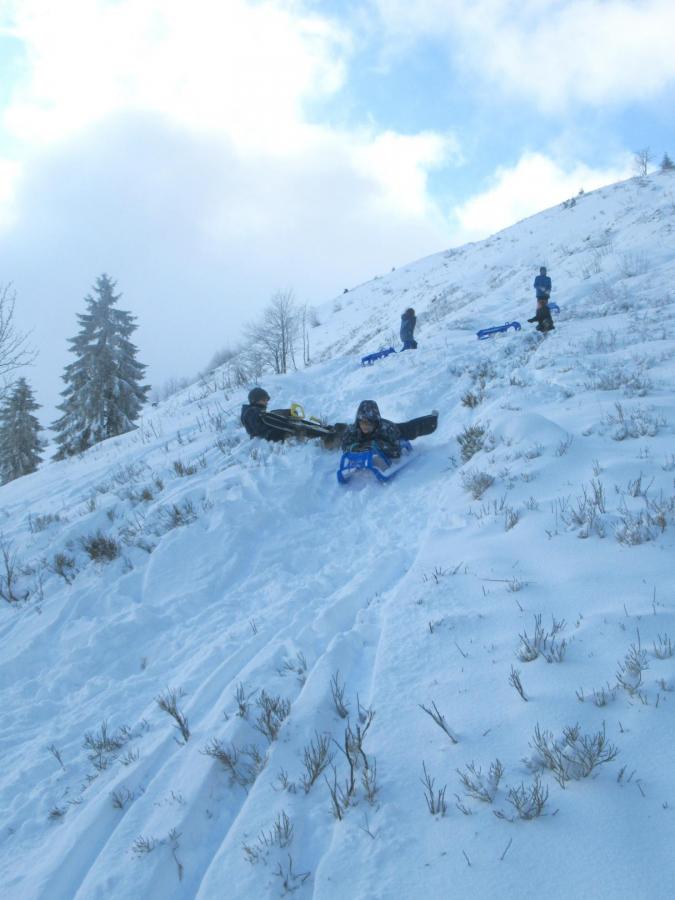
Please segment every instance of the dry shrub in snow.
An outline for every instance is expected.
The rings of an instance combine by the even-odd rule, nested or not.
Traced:
[[[255,844],[243,844],[243,849],[246,859],[253,865],[266,860],[271,849],[275,847],[284,848],[288,847],[293,839],[294,827],[286,812],[282,810],[276,817],[272,827],[269,831],[261,830]]]
[[[672,645],[670,637],[666,634],[662,635],[659,634],[657,639],[654,643],[654,647],[653,651],[655,656],[659,659],[664,659],[672,657],[673,653]]]
[[[494,483],[494,477],[488,473],[479,471],[475,469],[472,469],[461,473],[462,484],[465,490],[470,493],[474,499],[480,499],[488,488]]]
[[[284,676],[292,673],[296,675],[301,685],[305,684],[307,669],[307,661],[303,653],[299,651],[293,659],[285,658],[282,665],[277,671],[279,675]]]
[[[653,389],[653,384],[648,376],[640,370],[630,370],[623,368],[613,368],[598,372],[593,372],[591,376],[584,384],[585,390],[600,390],[609,391],[623,388],[626,396],[644,396]]]
[[[334,755],[330,750],[330,737],[327,735],[320,735],[316,731],[315,738],[304,748],[303,759],[305,771],[302,777],[302,782],[305,793],[308,793],[325,769],[332,763]]]
[[[190,499],[186,498],[182,503],[160,508],[160,516],[163,523],[167,529],[171,529],[187,525],[196,520],[197,516],[194,505]]]
[[[509,678],[509,682],[516,690],[525,703],[529,701],[525,693],[520,677],[520,672],[512,666]]]
[[[629,695],[633,696],[639,693],[643,683],[643,673],[649,668],[649,664],[646,651],[642,649],[639,638],[637,644],[632,643],[622,662],[619,662],[616,674],[617,681],[617,685],[626,691]]]
[[[561,519],[567,527],[578,529],[578,537],[587,538],[595,532],[600,538],[605,536],[605,527],[603,516],[606,512],[606,502],[603,484],[598,480],[592,479],[589,487],[582,486],[582,495],[577,497],[573,504],[568,501],[558,501],[558,510]]]
[[[457,436],[457,440],[460,446],[461,451],[461,455],[463,462],[467,462],[484,447],[488,430],[482,425],[476,422],[476,424],[465,427],[462,433]]]
[[[558,635],[565,629],[565,619],[558,621],[552,616],[551,632],[547,632],[542,625],[542,614],[537,614],[534,618],[534,631],[531,638],[525,630],[519,635],[520,641],[520,647],[515,653],[522,662],[530,662],[542,655],[548,663],[557,662],[562,662],[565,656],[567,648],[567,643],[566,639],[559,640]]]
[[[29,525],[29,529],[33,534],[38,533],[46,529],[53,523],[61,521],[60,515],[58,514],[51,514],[37,515],[29,514],[28,519]]]
[[[332,783],[324,776],[329,789],[333,814],[338,820],[342,819],[347,809],[354,801],[357,789],[357,774],[361,772],[361,780],[367,801],[373,803],[377,790],[377,771],[375,759],[367,755],[364,749],[364,741],[375,715],[374,711],[369,708],[362,710],[360,706],[360,721],[353,729],[349,722],[345,730],[342,744],[333,741],[344,757],[348,767],[348,773],[343,782],[338,781],[337,767],[333,766],[333,779]]]
[[[465,793],[474,799],[491,804],[494,800],[502,777],[504,772],[504,768],[500,760],[496,759],[490,766],[488,773],[484,775],[481,769],[476,767],[474,762],[465,765],[466,772],[459,769],[456,770]]]
[[[182,460],[178,459],[173,462],[173,469],[178,477],[186,477],[197,473],[199,467],[195,464],[185,464]]]
[[[604,724],[602,729],[594,734],[582,734],[579,725],[564,727],[562,736],[556,740],[551,732],[541,730],[537,723],[531,745],[536,755],[528,762],[533,769],[544,768],[550,770],[561,787],[565,788],[568,781],[586,778],[598,767],[615,759],[619,752],[617,747],[607,741]]]
[[[85,732],[83,746],[88,752],[88,758],[99,772],[109,767],[110,761],[116,757],[121,749],[131,738],[131,730],[126,726],[122,726],[114,732],[109,732],[107,720],[103,720],[98,732]]]
[[[293,893],[299,889],[310,876],[311,872],[302,872],[296,873],[293,868],[293,861],[290,853],[288,856],[288,864],[285,868],[280,862],[274,874],[280,879],[283,895]]]
[[[183,712],[178,708],[178,699],[184,696],[182,690],[168,689],[156,698],[155,697],[158,707],[172,717],[175,722],[175,726],[180,733],[182,738],[182,743],[187,743],[190,736],[190,732],[187,719]]]
[[[444,785],[442,789],[435,790],[435,779],[430,776],[426,769],[425,763],[423,762],[424,779],[420,779],[424,787],[425,800],[428,808],[431,815],[439,815],[444,816],[447,809],[445,794],[448,785]]]
[[[542,814],[548,798],[548,788],[543,786],[539,775],[535,775],[532,784],[527,786],[523,783],[514,788],[509,788],[506,800],[515,810],[515,816],[509,816],[501,810],[495,810],[494,814],[499,818],[515,821],[515,819],[530,820],[538,817]]]
[[[625,411],[621,403],[615,402],[615,413],[607,413],[602,420],[602,425],[609,429],[612,440],[621,441],[629,438],[648,437],[653,437],[667,424],[665,418],[641,406],[637,406]]]
[[[92,560],[97,561],[111,561],[119,557],[121,552],[121,547],[118,541],[111,537],[103,534],[100,530],[94,534],[82,537],[81,542],[82,547]]]
[[[461,398],[462,405],[469,408],[474,408],[482,402],[483,398],[482,392],[476,393],[470,390],[465,392]]]
[[[10,603],[25,601],[29,595],[29,591],[24,591],[19,588],[19,579],[22,572],[22,566],[16,552],[12,549],[12,545],[0,535],[0,598]]]
[[[214,737],[206,746],[202,752],[206,755],[215,759],[226,769],[231,782],[245,788],[253,784],[265,765],[266,760],[256,746],[252,744],[242,748],[237,747],[234,743],[227,745]]]
[[[624,506],[619,510],[619,521],[614,530],[615,536],[618,542],[626,545],[633,546],[654,540],[655,533],[650,523],[648,513],[644,510],[640,510],[636,512],[632,512]]]
[[[254,727],[271,743],[277,738],[280,727],[289,714],[291,706],[290,701],[280,696],[272,696],[263,689],[256,700],[256,704],[260,711]]]
[[[339,670],[331,677],[331,693],[335,708],[340,718],[347,718],[349,714],[349,705],[344,696],[346,687],[345,683],[340,684],[340,673]]]
[[[458,740],[451,731],[442,713],[438,709],[434,701],[432,701],[431,709],[419,703],[420,708],[431,717],[431,718],[450,739],[453,744],[457,744]]]
[[[237,705],[237,715],[241,718],[247,719],[250,708],[250,699],[257,693],[257,689],[255,689],[251,692],[247,693],[243,682],[240,682],[236,690],[235,697]]]

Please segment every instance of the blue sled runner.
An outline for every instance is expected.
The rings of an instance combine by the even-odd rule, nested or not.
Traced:
[[[348,451],[342,455],[337,473],[337,479],[340,484],[347,484],[352,475],[359,470],[368,470],[381,482],[390,482],[395,476],[410,460],[412,449],[410,442],[406,440],[400,440],[399,445],[401,449],[401,457],[397,459],[390,459],[377,446],[361,451]]]
[[[512,321],[499,326],[494,326],[482,329],[476,333],[479,340],[483,340],[488,338],[494,334],[507,332],[509,328],[513,327],[515,331],[521,331],[521,324],[517,321]]]
[[[386,357],[397,352],[395,350],[392,346],[387,348],[382,348],[376,352],[362,357],[361,362],[361,366],[369,366],[374,364],[378,360]]]

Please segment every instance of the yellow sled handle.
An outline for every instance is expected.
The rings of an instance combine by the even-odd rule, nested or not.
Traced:
[[[295,402],[290,405],[290,414],[291,418],[297,418],[304,419],[307,421],[314,422],[318,424],[322,424],[319,418],[312,416],[306,418],[304,408],[301,404]]]

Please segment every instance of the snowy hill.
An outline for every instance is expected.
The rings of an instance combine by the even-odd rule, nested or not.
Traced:
[[[515,897],[670,897],[675,879],[675,777],[670,766],[674,725],[675,537],[675,175],[665,173],[608,187],[522,222],[485,241],[416,262],[346,293],[317,311],[321,325],[311,331],[313,367],[263,381],[277,407],[299,400],[310,414],[349,421],[362,397],[377,399],[384,416],[398,421],[439,408],[439,431],[415,443],[415,459],[391,486],[364,479],[343,489],[334,478],[340,455],[313,444],[277,446],[248,440],[237,421],[245,391],[223,391],[223,372],[148,412],[138,430],[0,488],[1,588],[18,599],[0,606],[0,809],[0,882],[8,898],[252,898],[285,896],[324,898]],[[388,342],[406,305],[417,310],[419,349],[361,369],[358,356]],[[560,310],[554,332],[542,339],[524,320],[534,312],[532,278],[547,264]],[[475,329],[517,318],[524,329],[478,343]]]

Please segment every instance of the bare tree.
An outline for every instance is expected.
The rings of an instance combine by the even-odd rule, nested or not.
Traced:
[[[17,331],[14,320],[16,293],[10,284],[0,285],[0,378],[4,379],[19,368],[29,364],[35,359],[36,352],[27,345],[28,334]],[[0,384],[0,394],[3,388]]]
[[[639,177],[645,177],[648,173],[649,164],[653,161],[653,155],[649,147],[646,147],[638,150],[634,153],[634,167],[636,172]]]
[[[311,364],[310,349],[309,330],[311,319],[311,311],[307,304],[304,304],[300,312],[300,319],[302,336],[303,352],[303,365],[306,367]]]
[[[295,348],[300,325],[300,320],[292,291],[277,291],[272,297],[259,322],[249,325],[246,330],[250,348],[248,353],[257,353],[267,367],[271,368],[275,374],[285,374],[291,367],[296,369]]]
[[[246,343],[241,351],[240,358],[240,369],[244,377],[241,386],[249,381],[259,382],[266,368],[266,362],[267,356],[263,349],[249,337],[250,343]]]

